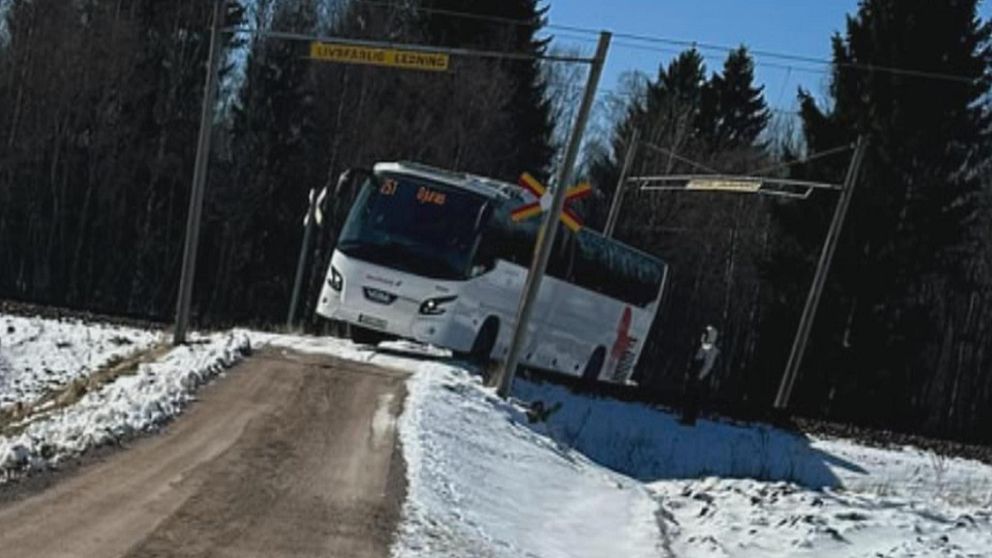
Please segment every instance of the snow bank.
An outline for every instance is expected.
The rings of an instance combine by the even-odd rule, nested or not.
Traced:
[[[405,520],[393,553],[395,557],[432,556],[537,556],[544,557],[659,556],[664,546],[662,527],[656,514],[657,504],[640,483],[600,467],[580,455],[566,451],[530,426],[523,411],[498,399],[466,371],[438,363],[422,363],[410,381],[407,405],[400,422],[400,435],[408,467],[409,495],[404,511]]]
[[[850,441],[804,437],[766,427],[701,421],[693,429],[679,425],[672,414],[643,405],[579,396],[557,386],[517,381],[514,398],[556,409],[542,422],[530,423],[522,406],[501,401],[444,351],[398,342],[375,350],[336,339],[236,331],[204,338],[202,343],[174,349],[160,360],[81,398],[75,405],[39,418],[16,437],[0,438],[0,484],[15,472],[53,465],[86,449],[156,425],[178,413],[201,384],[238,360],[248,346],[270,346],[349,359],[411,372],[399,433],[407,466],[408,494],[393,554],[396,558],[475,556],[508,557],[657,556],[746,557],[769,556],[992,556],[992,468],[977,462],[943,457],[912,448],[866,448]],[[18,341],[6,336],[4,342],[29,343],[44,338],[29,322]],[[45,355],[25,349],[19,362]],[[15,362],[4,352],[6,371]]]
[[[280,334],[245,330],[234,330],[250,336],[254,348],[275,347],[313,354],[320,354],[400,370],[413,372],[422,360],[436,360],[448,359],[451,355],[450,351],[406,341],[397,341],[385,342],[374,348],[367,345],[358,345],[348,340],[332,337],[322,337]]]
[[[152,346],[160,338],[157,332],[119,326],[86,322],[74,319],[56,320],[0,314],[0,409],[19,402],[32,403],[47,392],[65,385],[77,378],[86,376],[113,360]]]
[[[559,402],[563,408],[551,416],[547,424],[548,434],[600,464],[644,481],[717,477],[791,482],[811,489],[834,488],[881,492],[887,495],[930,499],[939,498],[954,503],[967,503],[977,497],[987,500],[992,493],[992,468],[977,461],[942,456],[912,447],[889,449],[867,447],[850,441],[806,436],[759,424],[743,425],[701,420],[693,427],[682,426],[672,413],[640,404],[585,397],[554,385],[517,382],[514,395],[529,401],[542,400],[548,406]]]
[[[992,467],[974,461],[944,457],[914,448],[869,448],[850,441],[806,437],[760,425],[735,425],[702,420],[694,427],[681,426],[673,414],[643,405],[579,396],[557,386],[518,382],[514,394],[523,399],[543,401],[546,407],[562,404],[543,427],[561,446],[577,450],[598,463],[644,481],[672,520],[668,533],[675,556],[725,557],[804,556],[992,556]]]
[[[528,422],[523,410],[500,400],[480,384],[480,379],[447,358],[449,352],[404,342],[382,344],[377,350],[336,339],[252,333],[253,347],[272,346],[354,360],[411,372],[404,410],[398,425],[407,471],[408,491],[403,520],[392,554],[397,558],[485,556],[496,557],[655,557],[664,554],[664,535],[656,500],[643,484],[597,465],[580,454],[568,451]]]
[[[693,427],[682,426],[673,414],[644,405],[576,395],[561,387],[517,381],[515,394],[526,401],[541,400],[548,406],[561,403],[561,410],[553,414],[548,422],[548,434],[606,467],[645,481],[663,479],[713,476],[767,480],[786,480],[811,488],[838,486],[840,482],[833,467],[845,467],[857,471],[859,467],[823,451],[804,437],[761,425],[743,427],[703,420]]]
[[[136,374],[122,377],[98,390],[86,394],[73,405],[33,420],[16,436],[0,437],[0,483],[15,473],[58,465],[64,458],[80,454],[89,448],[117,440],[126,435],[154,427],[179,413],[191,399],[196,388],[236,362],[250,347],[248,336],[243,333],[227,333],[195,338],[191,345],[174,348],[159,361],[140,365]]]
[[[672,529],[672,550],[677,556],[710,557],[775,557],[812,556],[823,557],[988,556],[992,555],[992,505],[965,508],[920,498],[898,498],[870,492],[828,489],[821,491],[805,490],[793,484],[782,482],[771,483],[745,479],[710,479],[663,481],[650,485],[678,526]]]
[[[580,396],[558,386],[517,381],[514,397],[527,402],[541,401],[546,409],[561,405],[545,422],[529,424],[521,408],[497,400],[477,379],[437,351],[406,344],[375,351],[339,340],[267,336],[269,344],[413,371],[400,430],[409,483],[404,519],[393,553],[396,558],[431,556],[687,556],[698,557],[992,556],[992,468],[973,461],[943,457],[913,448],[869,448],[850,441],[801,436],[760,425],[738,425],[702,420],[693,428],[681,426],[673,414],[643,405]]]

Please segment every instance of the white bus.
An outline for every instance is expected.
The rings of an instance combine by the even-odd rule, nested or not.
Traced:
[[[513,223],[509,212],[528,201],[524,189],[514,184],[405,162],[377,164],[366,176],[343,227],[319,299],[317,314],[349,324],[353,340],[366,344],[394,336],[442,347],[476,360],[499,359],[507,354],[524,282],[533,254],[540,217]],[[536,303],[520,364],[580,377],[588,381],[628,382],[656,313],[668,267],[658,259],[584,228],[576,234],[560,231]]]

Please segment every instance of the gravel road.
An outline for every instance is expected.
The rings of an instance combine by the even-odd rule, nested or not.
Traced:
[[[17,556],[61,557],[178,556],[318,556],[387,557],[405,493],[405,471],[394,425],[405,398],[405,376],[399,372],[322,357],[272,350],[260,351],[200,393],[200,401],[158,435],[136,440],[127,450],[112,452],[57,478],[42,490],[23,489],[0,505],[0,548]]]

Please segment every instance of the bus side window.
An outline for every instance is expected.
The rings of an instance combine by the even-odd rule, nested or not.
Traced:
[[[573,272],[573,254],[575,247],[574,236],[566,230],[559,230],[548,262],[547,273],[552,276],[565,281],[572,281]]]
[[[508,213],[496,214],[491,221],[490,229],[496,257],[523,267],[529,267],[532,261],[536,238],[536,228],[532,223],[526,222],[515,223],[510,220]]]
[[[488,271],[494,268],[501,243],[493,228],[485,229],[481,235],[480,240],[472,261],[472,267],[481,267],[484,271]]]

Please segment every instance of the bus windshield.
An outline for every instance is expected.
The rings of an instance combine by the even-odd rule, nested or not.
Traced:
[[[338,244],[338,250],[347,255],[372,263],[436,279],[465,279],[468,275],[473,254],[477,246],[486,203],[486,199],[480,195],[412,177],[399,175],[382,175],[378,181],[367,180],[355,202],[344,226]]]

